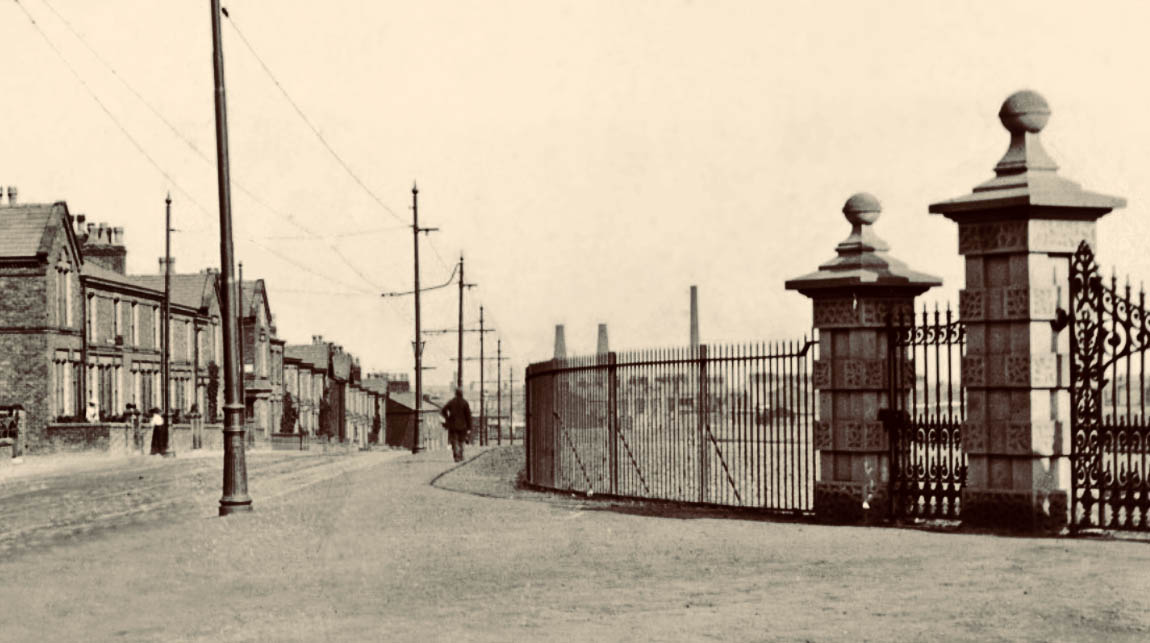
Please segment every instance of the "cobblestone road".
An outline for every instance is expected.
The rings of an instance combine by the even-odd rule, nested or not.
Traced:
[[[0,473],[0,557],[132,526],[157,525],[216,513],[222,485],[222,453],[196,453],[174,459],[141,456],[132,458],[65,457],[55,462],[48,458],[28,463],[27,472],[14,465]],[[334,476],[374,464],[398,454],[382,453],[330,456],[314,453],[260,451],[247,453],[249,484],[252,495],[265,500]]]

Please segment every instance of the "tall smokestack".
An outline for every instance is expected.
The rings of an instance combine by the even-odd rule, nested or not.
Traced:
[[[555,326],[554,359],[566,359],[566,354],[565,335],[564,326],[560,324]]]
[[[598,326],[597,354],[602,355],[608,354],[610,352],[608,338],[607,324],[601,322]]]
[[[698,309],[697,286],[693,285],[690,288],[690,348],[697,349],[700,344],[698,313]]]

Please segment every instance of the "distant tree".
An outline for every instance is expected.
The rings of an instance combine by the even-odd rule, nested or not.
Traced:
[[[280,429],[281,433],[293,433],[295,432],[298,415],[293,395],[289,392],[283,393],[283,410],[280,423]]]
[[[334,423],[333,411],[329,397],[330,388],[325,387],[324,393],[320,400],[319,409],[319,426],[317,432],[318,435],[331,437],[337,435],[333,430],[335,422]]]
[[[207,411],[208,421],[213,423],[219,421],[218,414],[218,399],[220,384],[220,369],[216,362],[212,361],[208,366],[207,405]]]

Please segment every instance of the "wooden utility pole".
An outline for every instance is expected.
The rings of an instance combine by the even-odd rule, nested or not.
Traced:
[[[457,366],[457,387],[462,393],[463,387],[463,335],[464,331],[463,324],[464,296],[465,281],[464,280],[464,258],[461,253],[459,263],[459,294],[458,317],[458,356],[459,360]]]
[[[480,306],[479,324],[480,332],[480,356],[479,360],[480,374],[480,392],[479,413],[480,419],[479,444],[482,446],[487,444],[487,429],[485,413],[485,392],[484,369],[484,307]],[[460,363],[462,365],[462,357]]]
[[[501,394],[502,390],[501,369],[502,362],[501,349],[501,338],[497,342],[497,355],[496,359],[497,363],[497,445],[501,445],[502,441],[502,417]]]
[[[221,516],[244,511],[251,511],[252,500],[248,494],[244,438],[243,434],[242,367],[239,361],[239,343],[236,331],[235,285],[233,274],[234,252],[232,230],[228,144],[226,114],[226,102],[219,0],[211,0],[215,105],[217,173],[219,203],[222,298],[221,307],[223,325],[225,402],[223,488],[219,511]]]
[[[171,317],[170,304],[171,300],[170,277],[171,254],[170,250],[171,230],[171,199],[169,193],[165,201],[165,248],[164,271],[164,294],[162,318],[162,373],[163,389],[162,394],[163,434],[161,440],[163,457],[174,457],[172,422],[171,403],[170,397],[171,391],[170,368]]]
[[[514,372],[512,364],[509,363],[509,411],[508,415],[509,419],[509,443],[514,445],[514,439],[515,435],[514,430],[514,399],[513,390],[514,378],[513,374]]]
[[[417,185],[413,183],[412,193],[413,197],[413,222],[414,292],[414,340],[413,345],[415,364],[415,416],[413,422],[412,454],[420,452],[419,439],[420,425],[422,418],[422,355],[423,343],[421,332],[420,279],[419,256],[418,191]]]

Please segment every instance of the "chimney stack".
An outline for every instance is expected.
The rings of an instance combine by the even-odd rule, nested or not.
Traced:
[[[563,324],[560,324],[555,326],[554,354],[553,359],[566,359],[565,333]]]
[[[77,214],[75,220],[75,233],[78,239],[82,242],[86,236],[86,214]]]
[[[697,286],[693,285],[690,288],[690,348],[697,349],[700,344],[698,310]]]
[[[597,354],[601,355],[605,355],[610,352],[609,348],[607,324],[601,322],[598,326]]]
[[[7,188],[8,202],[9,205],[17,205],[17,196],[18,192],[16,186],[10,186]]]

